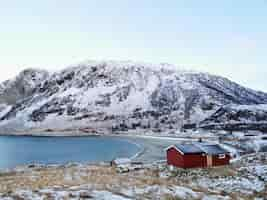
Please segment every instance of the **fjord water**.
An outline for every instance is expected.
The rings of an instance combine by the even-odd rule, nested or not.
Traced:
[[[0,169],[11,168],[20,165],[25,165],[33,163],[46,164],[62,164],[70,162],[93,163],[103,161],[110,161],[117,157],[132,157],[140,150],[138,146],[124,139],[111,137],[39,137],[17,136],[0,136]]]

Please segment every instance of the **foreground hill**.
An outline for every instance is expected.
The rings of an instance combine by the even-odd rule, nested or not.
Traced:
[[[36,70],[26,70],[13,80],[3,83],[0,90],[1,111],[0,116],[0,124],[2,132],[28,129],[33,128],[65,128],[86,127],[95,129],[102,128],[113,130],[125,130],[138,128],[160,130],[175,129],[180,128],[186,123],[200,123],[223,106],[228,104],[247,105],[267,104],[267,94],[245,88],[225,78],[204,73],[179,70],[176,66],[164,64],[155,65],[142,63],[106,61],[108,62],[87,62],[50,75],[46,71]]]

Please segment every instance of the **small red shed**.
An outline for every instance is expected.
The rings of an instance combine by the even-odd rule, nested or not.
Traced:
[[[215,144],[214,144],[192,143],[194,144],[179,144],[173,145],[169,147],[166,149],[167,153],[167,161],[168,165],[170,165],[182,168],[195,168],[199,167],[200,168],[216,166],[225,165],[229,164],[230,160],[230,153],[228,152],[219,145]]]

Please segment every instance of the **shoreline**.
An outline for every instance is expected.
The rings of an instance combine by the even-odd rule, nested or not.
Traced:
[[[137,138],[135,137],[141,138],[154,139],[171,140],[178,141],[198,140],[199,138],[206,139],[214,139],[219,137],[217,136],[209,136],[205,135],[199,136],[194,136],[188,135],[186,136],[181,133],[181,135],[173,134],[161,134],[152,132],[148,130],[143,129],[138,132],[147,132],[147,133],[143,135],[132,132],[125,131],[125,132],[110,133],[109,131],[105,131],[94,133],[89,132],[85,132],[81,130],[61,130],[55,131],[35,130],[31,130],[20,132],[4,133],[0,133],[0,136],[10,136],[10,137],[14,136],[35,137],[98,137],[105,136],[110,137],[108,136],[115,137],[127,137],[132,138],[130,137]]]
[[[140,162],[145,163],[152,162],[156,162],[160,160],[165,160],[164,148],[168,146],[175,141],[182,141],[177,138],[160,137],[152,136],[140,136],[116,134],[111,134],[99,135],[91,134],[89,135],[68,135],[60,136],[63,138],[80,137],[95,138],[99,137],[110,138],[114,138],[119,140],[123,140],[132,144],[137,147],[137,152],[127,157],[133,162]],[[6,169],[25,168],[32,165],[35,166],[41,166],[58,165],[56,166],[67,165],[74,162],[60,163],[49,163],[33,162],[31,163],[27,163],[8,168],[1,169],[1,171]],[[49,134],[49,136],[45,135],[41,134],[35,134],[31,135],[27,134],[10,134],[0,135],[0,137],[39,137],[59,137],[57,133],[56,136]],[[84,162],[76,162],[79,164],[84,164],[88,165],[93,164],[98,164],[105,163],[107,164],[111,161],[101,161],[93,162],[89,161],[89,162],[85,160]]]
[[[29,166],[39,166],[43,167],[56,166],[60,167],[61,166],[65,166],[74,164],[89,165],[100,165],[105,164],[103,165],[109,164],[113,160],[93,161],[86,160],[82,161],[72,161],[70,160],[66,162],[44,163],[46,162],[35,162],[35,161],[27,163],[27,162],[23,163],[10,167],[6,167],[0,168],[1,173],[2,172],[7,170],[8,171],[12,171],[16,169],[23,169],[32,168]],[[133,152],[133,154],[124,157],[128,158],[133,161],[137,159],[138,157],[144,153],[145,147],[141,144],[138,142],[131,140],[130,138],[117,135],[116,136],[112,135],[84,135],[79,137],[73,136],[62,136],[62,139],[74,138],[78,138],[82,137],[87,138],[107,138],[114,139],[120,141],[122,141],[132,145],[136,146],[136,152]],[[11,134],[13,135],[0,135],[0,137],[15,137],[20,138],[25,137],[40,138],[44,137],[45,138],[49,138],[53,136],[33,135],[17,135]],[[121,158],[118,156],[113,159],[117,158]],[[54,138],[58,138],[60,137],[56,137]]]
[[[190,142],[199,140],[197,137],[193,138],[194,137],[185,137],[183,134],[180,138],[178,135],[154,135],[150,134],[141,135],[139,134],[135,135],[127,133],[123,134],[124,133],[110,134],[95,134],[85,133],[81,131],[68,131],[63,132],[57,131],[48,133],[40,130],[40,131],[35,130],[35,131],[19,133],[18,132],[11,134],[1,134],[0,136],[7,137],[60,137],[64,138],[79,137],[85,137],[89,138],[91,137],[95,138],[99,137],[114,138],[124,140],[137,146],[138,150],[134,155],[127,157],[128,158],[135,162],[150,163],[159,161],[166,160],[166,154],[165,149],[169,146],[175,143],[185,142],[188,141]],[[212,142],[218,142],[217,137],[209,137],[205,138],[205,141]],[[94,163],[95,164],[104,162],[99,161]],[[85,161],[86,162],[78,162],[83,163],[91,164]],[[222,143],[226,146],[227,144]],[[37,162],[33,164],[38,164]]]

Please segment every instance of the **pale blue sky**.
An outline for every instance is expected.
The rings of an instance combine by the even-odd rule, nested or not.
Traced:
[[[267,0],[224,0],[220,1],[210,0],[105,0],[47,0],[43,1],[29,0],[0,0],[0,81],[10,78],[23,69],[29,67],[36,67],[57,70],[74,63],[90,59],[134,60],[156,63],[165,62],[185,66],[192,69],[206,71],[224,76],[252,88],[267,91]]]

